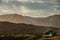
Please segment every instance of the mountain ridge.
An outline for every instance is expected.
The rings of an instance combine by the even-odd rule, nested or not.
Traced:
[[[15,23],[22,23],[35,25],[40,26],[42,26],[53,27],[51,26],[60,28],[60,18],[59,20],[60,16],[60,15],[56,15],[50,16],[46,18],[42,18],[38,17],[39,18],[34,18],[26,16],[24,16],[16,14],[7,14],[9,15],[5,14],[7,15],[0,15],[0,21],[5,21]]]

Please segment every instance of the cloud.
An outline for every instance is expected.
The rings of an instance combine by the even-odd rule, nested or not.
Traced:
[[[0,15],[5,14],[14,14],[15,12],[15,11],[5,6],[0,6]]]
[[[21,13],[28,13],[29,11],[28,12],[27,7],[23,6],[20,6],[20,9]]]
[[[60,0],[34,0],[37,1],[54,1],[55,2],[60,1]]]
[[[60,5],[54,5],[56,6],[52,6],[55,7],[60,7]]]
[[[53,0],[53,3],[52,0],[48,0],[50,1],[46,0],[45,1],[43,0],[1,0],[6,3],[3,4],[5,5],[0,5],[0,14],[12,14],[16,13],[21,15],[35,17],[45,17],[57,14],[60,14],[60,10],[59,12],[57,8],[60,8],[60,6],[57,4],[59,3],[57,3]]]
[[[5,12],[9,12],[9,10],[5,10],[3,9],[0,11]]]
[[[44,3],[44,1],[32,0],[18,0],[16,1],[25,2],[29,2],[33,3],[37,2],[40,3]]]
[[[2,0],[2,2],[8,2],[12,0],[10,0]]]
[[[41,2],[41,3],[45,1],[57,2],[60,2],[60,0],[1,0],[5,2],[14,1],[26,2]]]
[[[20,1],[30,1],[28,0],[17,0]]]
[[[51,11],[53,12],[42,10],[32,10],[28,8],[25,6],[21,6],[18,8],[17,9],[15,5],[14,7],[16,9],[11,9],[7,7],[0,7],[1,12],[0,15],[1,13],[6,14],[4,13],[9,14],[7,13],[12,14],[17,13],[17,14],[25,16],[38,17],[47,17],[52,15],[59,14],[59,12],[57,11]]]
[[[49,12],[42,10],[28,10],[28,12],[26,13],[22,13],[22,15],[26,16],[37,17],[46,17],[57,14],[59,12]]]
[[[0,5],[2,1],[0,0]]]
[[[20,8],[21,13],[17,13],[24,16],[38,17],[47,17],[52,15],[59,14],[59,12],[55,11],[50,12],[52,11],[39,10],[33,10],[26,8],[28,7],[22,6]]]

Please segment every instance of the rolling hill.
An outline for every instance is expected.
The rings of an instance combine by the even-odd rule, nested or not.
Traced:
[[[13,23],[18,23],[16,24],[21,23],[30,24],[38,26],[43,26],[52,27],[56,27],[60,28],[60,15],[55,15],[44,18],[39,17],[37,18],[36,18],[25,16],[20,15],[16,14],[7,14],[5,15],[0,15],[0,21],[5,21]]]
[[[19,23],[19,24],[7,22],[0,22],[0,33],[25,33],[26,34],[31,33],[44,34],[47,29],[49,29],[49,27],[41,26],[37,26],[29,24]],[[54,30],[53,31],[57,32],[58,30],[57,29],[59,28],[52,28],[52,27],[50,28]]]

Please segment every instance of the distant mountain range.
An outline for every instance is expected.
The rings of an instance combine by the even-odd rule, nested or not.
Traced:
[[[4,15],[0,15],[0,21],[3,21],[1,22],[5,21],[13,23],[17,23],[17,24],[21,23],[30,24],[38,26],[42,26],[51,27],[56,27],[60,28],[60,15],[54,15],[46,18],[42,18],[38,17],[39,18],[34,18],[26,16],[24,16],[16,14],[8,14]]]

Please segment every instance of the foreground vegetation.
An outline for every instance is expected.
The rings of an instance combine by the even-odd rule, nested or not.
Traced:
[[[53,36],[43,35],[31,34],[0,34],[0,40],[60,40],[60,36]]]

